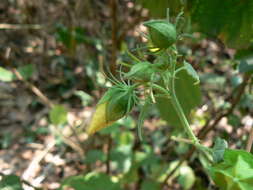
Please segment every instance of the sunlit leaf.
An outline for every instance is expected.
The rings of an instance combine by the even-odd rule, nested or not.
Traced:
[[[52,123],[52,124],[56,125],[60,125],[63,124],[67,122],[67,111],[65,107],[61,105],[55,105],[51,110],[49,114],[50,120]]]
[[[0,182],[0,189],[3,190],[23,190],[21,183],[21,181],[19,177],[15,175],[5,175],[7,176],[3,176]]]
[[[177,78],[175,81],[175,86],[176,94],[186,116],[188,117],[191,110],[201,103],[201,94],[199,85],[194,85],[195,81],[195,79],[184,70],[182,70],[177,74]],[[157,98],[157,106],[162,118],[167,121],[170,125],[175,126],[181,126],[181,123],[179,118],[171,102],[171,99],[166,98],[162,97],[158,97],[160,98]]]
[[[106,188],[106,189],[111,190],[121,190],[119,183],[117,181],[113,180],[113,178],[107,175],[102,173],[92,172],[93,173],[89,173],[83,176],[73,176],[68,178],[64,180],[61,186],[60,190],[63,190],[67,188],[72,188],[75,190],[102,190]]]
[[[195,80],[195,83],[193,84],[198,84],[200,80],[198,75],[194,68],[193,69],[192,65],[185,61],[184,62],[184,67],[188,74],[192,76],[192,78],[196,79]]]
[[[160,190],[161,188],[159,183],[153,180],[149,179],[149,180],[142,181],[144,182],[141,184],[141,190]]]
[[[252,187],[253,181],[253,155],[245,151],[241,150],[236,150],[226,149],[225,152],[224,157],[224,161],[220,163],[216,164],[209,168],[210,173],[213,179],[217,186],[218,186],[222,189],[227,189],[232,190],[236,189],[241,190],[248,190],[249,187]]]
[[[187,165],[183,165],[185,166],[180,167],[179,172],[179,176],[178,180],[180,185],[182,186],[184,190],[188,190],[191,189],[195,182],[195,175],[193,169]]]
[[[14,78],[14,76],[12,72],[7,70],[8,69],[6,69],[2,67],[0,67],[0,81],[9,82],[13,80]]]
[[[213,148],[213,159],[215,163],[217,163],[221,161],[223,161],[224,154],[225,150],[228,146],[226,141],[224,139],[218,138],[215,140],[215,144]]]

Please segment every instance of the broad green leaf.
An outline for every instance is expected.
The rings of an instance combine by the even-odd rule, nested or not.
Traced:
[[[130,149],[132,148],[129,146],[121,146],[116,149],[112,150],[110,154],[111,162],[112,167],[118,169],[116,170],[122,173],[126,173],[130,170],[132,162],[131,161],[131,154],[132,156]]]
[[[17,68],[17,70],[21,75],[24,79],[29,79],[33,74],[35,70],[35,68],[34,64],[28,64],[24,66],[22,66]],[[0,67],[0,81],[9,82],[17,79],[17,78],[12,72],[8,70],[3,68],[4,67]]]
[[[112,164],[114,168],[116,168],[120,171],[124,173],[128,172],[130,169],[132,164],[131,160],[132,156],[132,148],[134,144],[134,135],[129,131],[123,131],[125,132],[120,132],[116,135],[115,135],[114,139],[116,143],[115,147],[111,151],[110,153],[111,163]]]
[[[236,0],[228,0],[224,1],[216,0],[209,1],[203,0],[192,0],[188,2],[190,9],[192,21],[197,27],[197,31],[198,30],[211,36],[217,36],[225,42],[229,47],[238,48],[244,48],[249,46],[251,41],[253,37],[253,0],[246,0],[242,1]]]
[[[0,81],[7,82],[9,82],[13,80],[14,78],[14,76],[12,72],[5,69],[6,68],[0,67]]]
[[[217,186],[218,186],[222,189],[233,190],[248,190],[248,187],[252,187],[253,181],[253,155],[245,151],[241,150],[236,150],[226,149],[225,152],[224,157],[224,161],[218,164],[215,164],[211,167],[209,169],[210,174]]]
[[[153,180],[149,179],[146,180],[145,179],[141,185],[141,190],[160,190],[161,188],[159,183]]]
[[[185,166],[180,167],[179,172],[179,176],[178,180],[179,184],[183,187],[184,190],[188,190],[191,189],[194,184],[196,179],[195,180],[195,175],[193,170],[192,169],[192,168],[187,165],[183,165]]]
[[[21,183],[21,181],[19,177],[15,175],[5,175],[7,176],[3,176],[0,182],[0,189],[3,190],[23,190]]]
[[[56,125],[60,125],[63,124],[67,122],[67,111],[65,107],[61,105],[55,105],[51,110],[49,114],[50,120],[52,123],[52,124]]]
[[[190,111],[198,105],[200,104],[201,100],[201,94],[200,90],[199,85],[194,85],[195,81],[195,79],[184,70],[182,70],[177,74],[177,78],[175,81],[175,86],[176,94],[184,112],[187,117],[189,116]],[[161,114],[161,117],[169,123],[170,125],[178,127],[182,125],[179,118],[171,102],[171,99],[166,98],[162,97],[158,97],[160,98],[157,98],[157,107]]]
[[[60,188],[60,190],[63,190],[67,188],[67,187],[72,188],[75,190],[101,190],[105,189],[112,190],[121,190],[120,185],[117,181],[119,181],[117,179],[113,180],[113,177],[111,177],[107,175],[102,173],[93,172],[91,173],[86,174],[88,175],[80,176],[73,176],[68,178],[64,180]]]
[[[236,60],[240,61],[239,68],[238,66],[239,72],[243,73],[247,72],[248,73],[253,73],[253,45],[250,46],[250,47],[246,49],[240,50],[237,51],[235,57]]]
[[[32,78],[32,76],[35,71],[35,69],[36,69],[34,64],[28,64],[17,68],[18,71],[25,80],[29,79],[31,76]]]
[[[192,66],[192,65],[185,61],[184,62],[184,67],[187,72],[191,77],[195,79],[195,83],[193,84],[198,84],[200,81],[199,77],[197,73],[193,67]]]
[[[94,163],[99,160],[100,161],[104,162],[106,160],[106,156],[104,152],[100,150],[92,150],[88,151],[84,160],[84,162],[90,164],[90,163]]]
[[[137,0],[138,3],[149,10],[151,16],[155,18],[162,18],[166,17],[167,8],[169,8],[170,14],[174,15],[178,14],[181,10],[183,1],[181,0]]]
[[[192,28],[196,31],[201,32],[206,34],[210,37],[217,37],[221,39],[226,45],[233,48],[240,49],[248,47],[252,43],[253,37],[253,0],[246,0],[242,1],[238,0],[227,0],[223,1],[217,0],[190,0],[186,1],[176,0],[139,0],[137,1],[150,11],[152,17],[157,18],[166,18],[166,9],[169,8],[172,15],[176,15],[184,8],[186,19],[190,18],[192,24]]]
[[[213,150],[213,159],[215,163],[217,163],[223,161],[224,154],[225,150],[228,146],[226,141],[224,139],[218,138],[215,140],[215,144]]]
[[[239,67],[239,72],[244,73],[253,73],[253,56],[251,62],[243,61],[240,62]]]

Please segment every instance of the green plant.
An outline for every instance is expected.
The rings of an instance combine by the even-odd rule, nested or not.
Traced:
[[[103,112],[100,111],[101,107],[99,103],[91,124],[88,128],[88,133],[95,132],[101,128],[98,126],[106,126],[113,123],[118,119],[126,115],[131,109],[134,104],[130,102],[134,102],[140,106],[144,101],[138,123],[138,132],[140,139],[142,139],[141,130],[147,107],[160,101],[162,97],[164,102],[169,101],[176,114],[180,124],[190,139],[182,139],[174,136],[172,139],[180,142],[185,142],[192,145],[205,157],[209,157],[208,163],[205,167],[207,172],[209,172],[215,183],[222,189],[234,190],[239,189],[248,189],[252,183],[252,176],[253,168],[250,163],[253,162],[252,155],[242,150],[238,151],[228,149],[226,141],[218,138],[213,149],[203,146],[192,130],[187,119],[189,112],[185,112],[178,98],[178,92],[176,89],[176,80],[182,80],[180,73],[184,72],[187,77],[191,78],[191,86],[198,86],[200,80],[198,74],[191,65],[182,58],[176,47],[176,26],[165,20],[153,20],[145,23],[145,26],[149,27],[149,38],[152,42],[160,50],[152,54],[155,58],[153,63],[136,57],[131,53],[131,57],[137,62],[131,66],[130,71],[125,73],[121,72],[121,82],[117,81],[116,85],[109,89],[101,101],[104,103],[106,98],[106,105]],[[240,167],[244,167],[249,170],[247,176],[241,176],[240,171],[233,173],[234,169],[231,160],[235,163],[238,171]],[[110,121],[103,125],[97,122],[95,126],[93,120],[98,120],[97,114],[101,114],[99,118],[104,118],[101,120]],[[111,93],[115,89],[132,89],[125,91],[123,96],[119,92]],[[119,117],[111,118],[115,113],[121,114]],[[135,95],[141,93],[145,96],[141,98]],[[131,85],[125,83],[124,79],[128,81]],[[134,97],[134,100],[130,101],[129,97]],[[128,95],[124,100],[120,98],[125,96]],[[165,111],[170,115],[170,111]],[[189,97],[193,99],[197,97]],[[229,178],[233,182],[228,181]],[[234,151],[237,156],[234,156]],[[226,173],[225,168],[228,170]],[[140,92],[140,87],[142,87]],[[118,107],[121,109],[116,109]],[[212,158],[210,159],[211,154]]]

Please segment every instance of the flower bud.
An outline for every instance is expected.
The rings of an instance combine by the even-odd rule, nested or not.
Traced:
[[[165,20],[152,20],[144,23],[144,27],[145,26],[149,28],[150,36],[151,40],[155,47],[162,48],[162,49],[167,48],[174,44],[176,42],[177,38],[177,34],[176,29],[174,25]]]
[[[97,105],[96,109],[93,115],[90,123],[87,129],[87,133],[90,135],[112,124],[119,119],[123,117],[128,113],[130,112],[134,105],[134,92],[132,87],[130,86],[125,85],[123,86],[116,86],[111,88],[106,92]]]

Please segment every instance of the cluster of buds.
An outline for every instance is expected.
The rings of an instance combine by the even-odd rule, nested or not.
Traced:
[[[128,85],[124,83],[117,84],[109,89],[101,99],[97,105],[94,113],[90,123],[87,129],[87,133],[90,135],[112,124],[129,113],[137,102],[138,100],[135,91],[136,88],[139,84],[148,83],[155,78],[156,74],[161,71],[161,63],[153,64],[147,61],[140,61],[133,65],[128,73],[124,73],[124,78],[133,81],[134,85]],[[155,48],[162,50],[168,49],[174,45],[177,39],[176,27],[168,21],[164,20],[154,20],[143,23],[149,30],[149,39]]]

